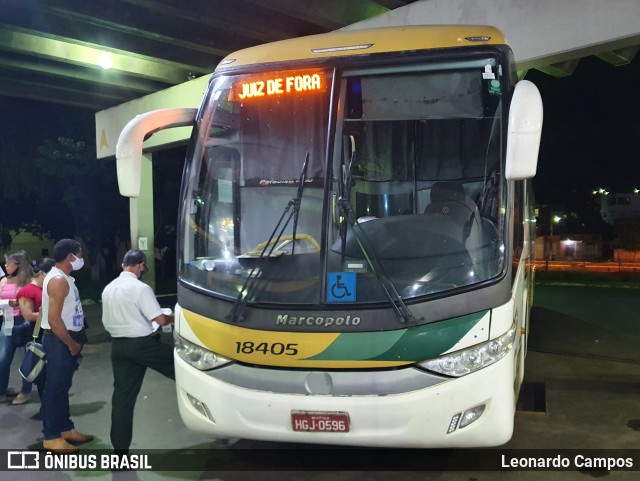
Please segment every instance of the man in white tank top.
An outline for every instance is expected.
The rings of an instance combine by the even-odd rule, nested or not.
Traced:
[[[73,270],[79,270],[84,264],[80,243],[72,239],[62,239],[55,245],[54,252],[55,265],[46,276],[43,284],[42,313],[43,345],[47,357],[42,404],[42,414],[44,439],[43,448],[56,453],[73,453],[79,450],[75,445],[91,441],[95,437],[78,432],[70,418],[69,399],[69,392],[74,374],[79,365],[82,347],[86,338],[84,334],[84,317],[79,294],[74,278],[69,275]]]

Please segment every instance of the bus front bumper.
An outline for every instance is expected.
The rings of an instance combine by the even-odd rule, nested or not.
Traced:
[[[462,378],[451,379],[426,388],[389,395],[365,395],[343,396],[277,393],[244,388],[222,381],[192,367],[174,353],[179,411],[184,422],[192,430],[207,433],[218,439],[237,438],[270,441],[380,447],[478,447],[502,445],[512,437],[516,397],[514,391],[514,352],[492,365]],[[340,418],[348,417],[348,432],[294,431],[294,417],[300,413],[326,413],[330,419],[336,412]],[[462,414],[483,405],[484,409],[477,420],[463,427],[459,427]]]

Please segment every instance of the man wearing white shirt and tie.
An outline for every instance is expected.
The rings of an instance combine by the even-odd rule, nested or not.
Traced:
[[[173,323],[174,319],[173,315],[165,315],[157,300],[151,287],[139,280],[147,270],[145,253],[133,248],[125,254],[122,264],[123,270],[118,277],[106,286],[102,294],[102,321],[106,330],[112,336],[112,348],[111,357],[114,379],[110,437],[115,453],[126,454],[129,450],[132,438],[134,408],[147,368],[151,368],[171,379],[175,379],[173,356],[173,347],[160,341],[160,331],[157,327]]]

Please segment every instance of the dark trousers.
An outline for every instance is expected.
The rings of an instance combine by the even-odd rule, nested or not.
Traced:
[[[112,399],[111,429],[110,434],[111,442],[116,452],[126,452],[131,445],[133,426],[133,416],[136,400],[142,385],[146,369],[150,368],[171,379],[175,379],[175,374],[173,358],[173,346],[160,342],[160,335],[135,338],[114,338],[112,342],[112,349],[111,356],[114,379],[114,389]]]
[[[47,360],[42,397],[41,416],[42,414],[44,440],[60,438],[62,432],[73,429],[74,425],[70,418],[69,395],[73,377],[80,363],[81,355],[72,356],[68,348],[55,334],[47,330],[43,336],[43,345]],[[70,332],[71,337],[77,342],[84,344],[84,333]]]

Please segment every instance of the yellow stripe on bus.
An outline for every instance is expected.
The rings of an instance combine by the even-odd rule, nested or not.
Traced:
[[[407,361],[335,360],[307,360],[326,350],[341,334],[337,333],[297,332],[266,331],[246,328],[239,325],[232,325],[208,318],[187,310],[183,310],[184,316],[191,329],[206,348],[227,358],[250,364],[274,366],[306,368],[379,368],[406,365]]]

